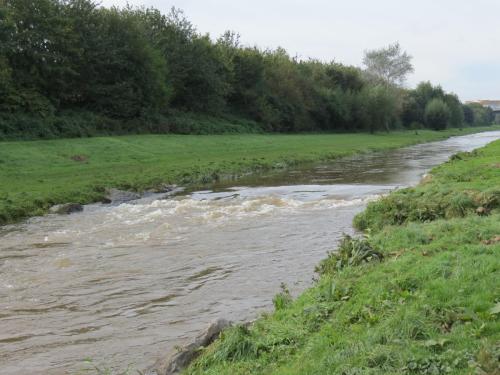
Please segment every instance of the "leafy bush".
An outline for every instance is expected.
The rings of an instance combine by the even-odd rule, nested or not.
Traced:
[[[427,126],[436,130],[442,130],[446,128],[451,116],[450,110],[447,104],[442,100],[437,98],[432,100],[426,105],[425,110],[424,116]]]

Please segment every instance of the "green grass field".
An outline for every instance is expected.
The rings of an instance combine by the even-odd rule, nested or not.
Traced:
[[[11,142],[0,142],[0,224],[13,222],[30,216],[44,214],[52,204],[71,202],[88,203],[102,199],[106,187],[114,187],[139,191],[156,187],[163,183],[174,183],[185,185],[196,183],[208,183],[229,174],[236,174],[299,162],[334,158],[354,153],[391,148],[445,138],[452,135],[495,129],[495,127],[482,128],[454,129],[441,132],[421,131],[416,135],[412,132],[397,132],[372,135],[364,134],[238,135],[191,136],[187,135],[147,135]]]
[[[186,374],[265,374],[302,375],[333,374],[337,375],[400,374],[500,374],[500,140],[472,153],[462,153],[432,171],[432,177],[417,187],[394,192],[386,198],[371,203],[366,211],[358,216],[355,223],[370,235],[365,239],[344,240],[337,253],[332,253],[318,267],[320,274],[318,282],[294,301],[285,290],[274,298],[276,312],[263,316],[249,327],[237,326],[225,331],[215,343],[202,351],[202,355],[186,370]]]

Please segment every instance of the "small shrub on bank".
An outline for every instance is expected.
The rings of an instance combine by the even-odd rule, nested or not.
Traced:
[[[370,244],[366,238],[354,238],[348,235],[344,235],[336,251],[330,252],[327,258],[320,262],[320,263],[316,268],[316,272],[321,275],[330,274],[334,274],[345,267],[352,266],[357,266],[361,264],[370,262],[375,260],[380,261],[383,259],[383,255],[379,252],[372,248]]]
[[[291,296],[290,292],[286,285],[282,282],[280,286],[281,291],[273,298],[273,304],[275,308],[275,310],[280,310],[284,309],[291,304],[293,300]]]
[[[252,340],[250,332],[246,326],[239,325],[226,331],[222,332],[220,344],[217,351],[214,355],[213,359],[217,362],[239,360],[254,356],[256,354],[257,350],[253,340]]]

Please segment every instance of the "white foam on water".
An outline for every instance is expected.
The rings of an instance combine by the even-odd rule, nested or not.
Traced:
[[[144,204],[122,204],[106,214],[104,219],[105,225],[113,225],[119,221],[121,225],[132,226],[162,223],[165,231],[175,226],[175,222],[194,222],[200,224],[207,224],[235,220],[239,220],[251,217],[271,215],[290,214],[303,210],[311,210],[332,209],[338,207],[345,207],[365,204],[378,198],[381,194],[371,194],[363,197],[349,199],[325,198],[314,200],[302,200],[277,195],[263,196],[258,196],[250,198],[242,197],[236,197],[231,199],[205,200],[194,199],[190,197],[168,200],[159,200]]]

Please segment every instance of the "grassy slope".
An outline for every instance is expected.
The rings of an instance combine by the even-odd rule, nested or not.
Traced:
[[[0,142],[0,225],[30,216],[43,214],[52,204],[70,202],[88,203],[99,200],[103,195],[104,188],[111,187],[140,190],[154,187],[162,183],[188,184],[194,182],[208,182],[226,173],[240,173],[260,168],[269,168],[286,163],[332,158],[356,152],[398,147],[410,144],[445,138],[451,135],[480,131],[479,127],[461,130],[451,130],[442,132],[422,131],[417,136],[410,132],[398,132],[377,135],[361,134],[275,135],[224,135],[204,136],[148,135],[20,142]],[[85,161],[71,160],[76,155]]]
[[[186,372],[190,374],[426,374],[499,374],[500,336],[500,199],[500,140],[472,154],[464,154],[433,170],[431,180],[423,185],[394,193],[387,198],[373,203],[356,220],[372,233],[368,239],[371,246],[385,255],[382,262],[374,261],[333,271],[337,260],[333,254],[322,265],[330,264],[330,271],[323,274],[315,286],[287,305],[285,294],[275,300],[277,311],[260,319],[249,328],[235,327],[225,332],[220,340],[205,350],[201,357]],[[418,217],[418,211],[426,211],[428,207],[441,207],[442,215]],[[488,195],[488,215],[478,215],[474,208],[483,202],[484,195]],[[406,200],[405,218],[394,205]],[[469,193],[466,206],[461,204],[464,192]]]

